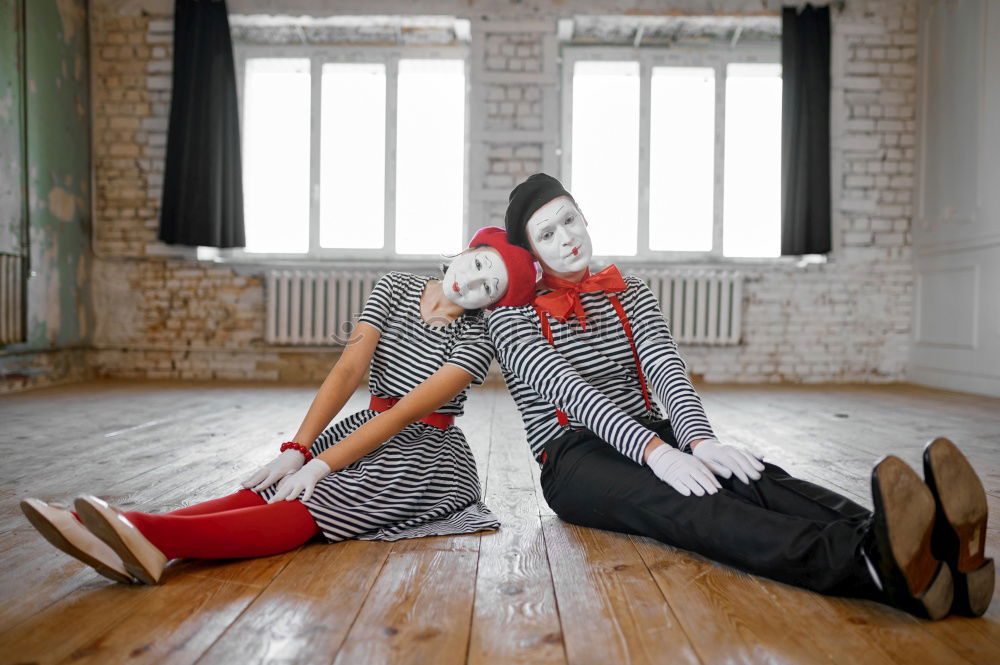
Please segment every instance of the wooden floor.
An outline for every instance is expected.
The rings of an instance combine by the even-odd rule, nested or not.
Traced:
[[[0,397],[0,561],[0,662],[301,663],[595,663],[1000,663],[1000,601],[995,600],[986,618],[924,622],[875,603],[828,598],[734,571],[650,540],[571,526],[555,517],[542,498],[514,405],[504,389],[476,389],[462,424],[476,455],[487,501],[504,525],[497,533],[382,543],[310,544],[283,555],[247,561],[173,563],[158,587],[114,584],[49,546],[22,516],[16,502],[27,495],[68,502],[79,493],[95,493],[120,506],[160,512],[235,491],[239,479],[272,456],[297,427],[314,389],[267,386],[97,382]],[[704,387],[701,393],[720,438],[749,445],[796,474],[837,489],[870,507],[868,476],[872,462],[886,452],[895,452],[918,469],[922,444],[939,433],[953,438],[973,461],[990,494],[989,554],[1000,556],[1000,400],[911,387]],[[346,410],[362,408],[363,396],[358,394]]]

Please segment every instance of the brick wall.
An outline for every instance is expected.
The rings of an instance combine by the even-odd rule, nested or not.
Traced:
[[[909,231],[914,187],[916,4],[911,0],[881,2],[848,1],[846,10],[834,18],[833,160],[836,249],[831,263],[801,267],[757,262],[738,266],[747,276],[743,346],[731,348],[682,348],[692,373],[713,381],[889,381],[902,379],[910,343],[913,289]],[[101,375],[198,378],[315,379],[324,375],[336,353],[322,350],[289,351],[264,344],[262,270],[204,264],[155,240],[169,99],[172,22],[168,3],[93,1],[94,155],[97,172],[94,292],[97,323],[94,360]],[[470,163],[470,227],[502,223],[509,188],[538,169],[558,174],[559,98],[557,19],[584,7],[546,0],[527,3],[491,3],[508,8],[505,15],[474,11],[456,1],[453,12],[472,21]],[[630,4],[595,0],[587,10],[609,14],[634,9]],[[691,13],[722,11],[714,2],[691,0],[681,10]],[[745,6],[734,0],[726,5],[730,12]],[[419,1],[405,10],[421,14]],[[781,3],[769,1],[768,9],[776,12]]]

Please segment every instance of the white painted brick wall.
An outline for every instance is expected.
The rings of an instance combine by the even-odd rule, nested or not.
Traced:
[[[828,265],[751,264],[738,267],[746,274],[744,344],[731,348],[682,347],[691,372],[710,381],[890,381],[902,379],[910,343],[913,301],[910,231],[914,197],[916,9],[915,0],[849,0],[843,13],[834,11],[833,155],[835,251]],[[142,258],[154,247],[169,107],[172,23],[168,1],[144,0],[145,13],[121,9],[111,0],[95,0],[94,68],[98,77],[94,122],[98,188],[97,249],[104,256],[133,259],[136,263],[104,262],[104,279],[128,279],[141,294],[142,315],[132,334],[135,349],[164,348],[158,351],[101,350],[100,366],[102,374],[199,378],[274,378],[287,361],[260,347],[261,285],[228,271],[210,276],[200,267],[173,261],[159,267],[144,265],[162,260]],[[627,8],[655,13],[660,4],[648,2],[526,0],[515,7],[491,2],[489,8],[456,3],[453,10],[472,20],[472,124],[470,128],[471,227],[502,223],[509,188],[540,169],[558,176],[559,104],[557,20],[574,12],[613,14]],[[677,10],[693,14],[779,11],[780,1],[768,0],[751,8],[737,0],[685,0]],[[215,327],[200,313],[223,303],[238,323]],[[187,359],[183,338],[199,340],[224,350],[197,351],[197,361]],[[402,12],[435,14],[440,4],[411,2]]]

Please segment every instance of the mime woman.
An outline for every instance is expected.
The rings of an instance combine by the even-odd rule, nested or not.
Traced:
[[[295,436],[281,446],[280,455],[248,477],[236,493],[163,514],[119,510],[95,496],[83,495],[75,501],[76,513],[31,497],[20,502],[27,517],[49,542],[115,581],[157,584],[168,561],[179,558],[223,559],[267,556],[293,549],[319,534],[328,543],[354,538],[390,541],[423,536],[467,533],[499,527],[498,521],[481,500],[475,461],[462,431],[453,422],[462,412],[470,383],[482,384],[494,351],[485,331],[481,308],[528,304],[533,296],[537,269],[530,253],[507,242],[505,230],[489,226],[476,233],[468,249],[452,260],[442,280],[400,272],[387,273],[376,285],[342,355],[322,385]],[[327,427],[359,385],[367,368],[369,372],[370,406]]]

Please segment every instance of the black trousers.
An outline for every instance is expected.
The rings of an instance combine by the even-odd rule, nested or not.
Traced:
[[[723,488],[711,496],[684,496],[662,481],[648,468],[626,458],[588,429],[569,431],[545,445],[547,456],[540,479],[546,501],[561,519],[578,525],[646,536],[754,574],[826,594],[870,598],[879,596],[859,550],[871,521],[871,512],[846,497],[801,479],[794,478],[777,466],[767,463],[760,479],[746,484],[733,477],[719,480]],[[676,448],[678,444],[668,421],[640,421]]]

